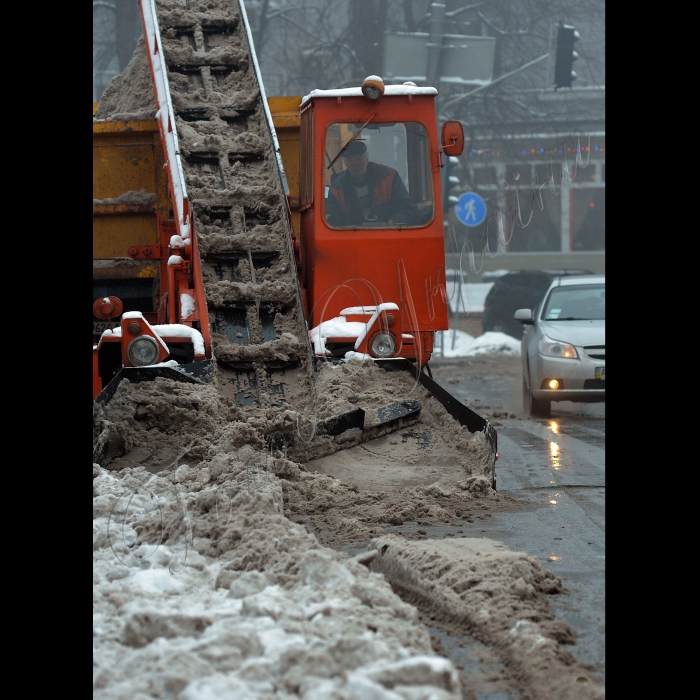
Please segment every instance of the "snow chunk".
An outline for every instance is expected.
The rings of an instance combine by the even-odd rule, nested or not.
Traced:
[[[184,324],[163,324],[152,326],[157,334],[164,338],[173,337],[189,337],[194,347],[195,354],[205,354],[203,337],[199,331]]]
[[[488,332],[476,338],[464,332],[454,329],[455,330],[441,331],[437,332],[435,340],[435,356],[452,357],[463,357],[484,354],[496,353],[510,355],[520,355],[521,342],[509,335],[498,332]]]
[[[301,634],[287,634],[281,627],[272,627],[258,632],[259,638],[263,646],[265,656],[273,660],[277,660],[292,647],[297,647],[304,648],[307,642],[305,636]]]
[[[304,554],[299,564],[301,579],[306,586],[320,586],[331,585],[336,586],[343,581],[349,583],[354,580],[353,575],[342,565],[333,559],[328,553],[317,550],[310,550]]]
[[[244,572],[236,579],[231,584],[229,592],[229,596],[235,598],[244,598],[253,595],[262,591],[269,583],[265,574],[257,571]]]
[[[186,319],[193,315],[196,309],[196,305],[194,297],[192,295],[185,293],[180,294],[181,310],[181,315],[183,319]]]
[[[367,675],[384,686],[392,688],[398,684],[409,685],[419,685],[428,684],[437,686],[449,692],[456,692],[460,686],[458,674],[452,662],[444,658],[425,655],[417,655],[388,665],[384,664],[377,668],[368,671]]]
[[[258,616],[267,616],[277,621],[283,617],[295,619],[303,619],[303,612],[301,608],[290,600],[279,585],[272,585],[267,587],[260,592],[253,595],[250,595],[243,599],[243,603],[241,611],[242,615],[251,617]]]
[[[323,322],[309,331],[309,337],[314,346],[314,350],[315,354],[326,354],[325,341],[327,337],[346,337],[357,338],[366,330],[366,324],[361,322],[348,322],[344,316],[340,316]]]
[[[230,675],[216,674],[208,677],[191,682],[177,696],[182,700],[258,700],[259,694],[238,678]]]
[[[359,672],[349,672],[342,697],[354,700],[404,700],[403,696],[388,689]]]
[[[353,359],[362,361],[363,360],[371,360],[373,359],[371,355],[354,351],[349,351],[345,353],[344,360],[348,361]]]
[[[147,592],[156,592],[160,593],[173,591],[178,592],[184,590],[184,585],[166,569],[154,569],[150,568],[140,570],[135,573],[131,580],[132,585],[139,588]]]

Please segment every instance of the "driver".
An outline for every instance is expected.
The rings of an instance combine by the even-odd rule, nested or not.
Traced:
[[[396,224],[411,225],[425,223],[426,215],[422,214],[418,207],[411,199],[398,173],[395,169],[369,161],[366,144],[358,140],[351,143],[342,156],[347,169],[333,175],[326,200],[326,220],[330,225],[338,227],[359,227]],[[431,215],[428,210],[427,219]]]

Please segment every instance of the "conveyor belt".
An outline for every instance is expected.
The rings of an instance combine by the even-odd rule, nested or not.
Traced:
[[[291,241],[285,179],[276,137],[263,88],[244,7],[235,0],[141,0],[141,6],[162,135],[168,152],[170,186],[177,226],[196,237],[213,350],[223,388],[240,406],[258,402],[265,393],[283,405],[293,370],[309,365],[310,347],[303,315]]]

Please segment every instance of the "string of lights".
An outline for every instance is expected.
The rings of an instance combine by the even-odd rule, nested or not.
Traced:
[[[550,148],[548,149],[540,147],[539,149],[534,148],[528,149],[508,151],[483,151],[479,152],[469,151],[467,155],[471,157],[481,155],[482,157],[501,156],[520,156],[557,154],[561,154],[565,151],[561,148]],[[567,153],[590,152],[588,151],[604,153],[606,148],[602,146],[593,146],[595,147],[567,148],[565,150]]]

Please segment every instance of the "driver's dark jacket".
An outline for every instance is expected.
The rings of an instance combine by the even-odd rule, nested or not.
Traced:
[[[397,224],[413,224],[417,222],[417,209],[396,170],[387,166],[369,162],[366,175],[369,191],[372,195],[370,216],[376,216],[376,221],[387,222],[391,220]],[[345,170],[332,177],[328,196],[325,201],[326,220],[332,226],[361,226],[366,223],[349,171]]]

